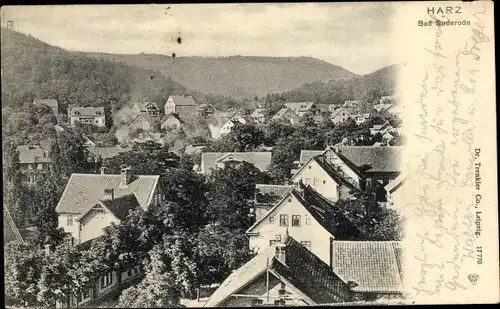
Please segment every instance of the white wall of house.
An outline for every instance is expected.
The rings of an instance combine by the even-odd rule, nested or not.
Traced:
[[[58,226],[59,228],[63,228],[65,232],[70,233],[73,237],[76,241],[79,237],[79,224],[76,220],[77,217],[78,219],[79,214],[60,213],[58,216]]]
[[[226,134],[230,133],[235,124],[234,123],[233,121],[228,121],[221,127],[220,131],[220,135]]]
[[[101,209],[93,209],[83,217],[80,221],[80,232],[79,234],[81,243],[96,238],[100,236],[104,233],[103,229],[106,227],[111,225],[111,223],[119,224],[119,220],[114,217],[114,216],[104,209],[100,208]]]
[[[289,194],[276,209],[272,210],[267,217],[252,230],[259,233],[256,235],[249,235],[251,249],[262,250],[270,246],[272,240],[276,240],[278,235],[285,235],[287,227],[289,235],[299,242],[309,241],[311,245],[311,251],[330,266],[330,256],[329,241],[332,235],[321,226],[293,195]],[[280,215],[288,215],[288,225],[284,226],[280,225]],[[292,216],[300,215],[300,226],[292,226]]]
[[[176,129],[180,129],[181,123],[180,125],[180,121],[176,118],[172,116],[167,118],[161,123],[161,129],[165,129],[163,130],[175,128]]]
[[[165,114],[171,113],[175,113],[175,103],[174,103],[172,98],[169,98],[165,104]]]
[[[353,179],[357,187],[360,188],[360,178],[351,168],[330,149],[325,154],[326,157],[330,164],[334,165],[335,168],[340,167],[340,169],[344,174],[344,178],[348,180]]]
[[[98,289],[98,294],[101,295],[107,293],[114,288],[117,284],[117,271],[113,271],[111,272],[100,277],[99,276]]]
[[[296,175],[292,178],[294,183],[298,183],[301,179],[303,183],[312,187],[322,195],[326,198],[334,202],[339,201],[339,185],[320,167],[318,163],[311,159]]]
[[[70,125],[75,126],[77,121],[78,122],[92,124],[99,127],[105,127],[105,117],[104,115],[100,116],[89,116],[75,115],[71,115],[70,120]]]

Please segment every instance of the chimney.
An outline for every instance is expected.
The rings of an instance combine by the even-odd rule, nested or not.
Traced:
[[[120,186],[126,186],[130,183],[132,174],[131,172],[131,168],[129,165],[128,167],[122,166],[120,174],[121,175],[121,179]]]
[[[100,174],[103,175],[105,174],[106,166],[105,168],[104,166],[100,168]]]
[[[104,189],[104,193],[105,197],[110,199],[113,200],[114,200],[114,189]]]
[[[282,243],[280,243],[276,246],[275,251],[275,255],[276,259],[286,265],[286,245]]]

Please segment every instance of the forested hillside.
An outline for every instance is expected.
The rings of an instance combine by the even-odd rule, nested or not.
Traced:
[[[279,92],[289,90],[308,82],[337,80],[350,78],[356,75],[338,66],[310,57],[254,57],[246,56],[216,57],[183,57],[179,55],[174,59],[170,56],[145,54],[133,55],[125,55],[94,53],[84,53],[100,59],[106,59],[125,63],[143,68],[154,69],[171,78],[175,81],[192,89],[211,94],[239,98],[252,98],[256,95],[263,96],[270,92]]]
[[[30,36],[2,28],[1,37],[2,97],[2,107],[18,107],[26,102],[30,102],[35,98],[56,98],[64,109],[69,104],[77,104],[83,106],[105,106],[119,108],[131,100],[150,99],[164,100],[172,93],[180,94],[187,91],[185,87],[176,83],[155,71],[133,67],[118,63],[89,57],[79,54],[66,51],[60,48],[49,45]]]
[[[379,98],[386,95],[391,95],[395,92],[396,88],[398,65],[394,65],[385,67],[367,75],[357,76],[347,80],[333,80],[327,83],[321,82],[307,83],[295,89],[281,93],[268,94],[267,99],[268,102],[289,101],[314,101],[318,103],[336,104],[340,104],[347,100],[359,100],[362,105],[369,107],[377,103]]]

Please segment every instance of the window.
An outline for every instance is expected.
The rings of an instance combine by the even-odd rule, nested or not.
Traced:
[[[299,215],[292,215],[292,226],[300,226],[301,216]]]
[[[323,184],[326,184],[326,180],[323,180]]]
[[[43,168],[43,164],[42,163],[38,163],[37,165],[37,169],[40,170],[44,169]]]
[[[311,169],[311,166],[307,167],[310,169]]]
[[[73,216],[71,215],[67,215],[67,226],[72,226],[73,224]]]
[[[127,271],[127,275],[128,277],[132,276],[133,272],[132,274],[132,269],[130,269]]]
[[[259,299],[252,299],[251,304],[253,306],[258,306],[263,304],[263,300]]]
[[[306,225],[310,225],[311,223],[311,221],[310,217],[306,217],[305,221],[306,223]]]
[[[284,214],[286,215],[280,215],[280,226],[288,226],[288,215]]]
[[[108,286],[112,284],[113,280],[113,277],[111,272],[107,274],[106,275],[101,277],[101,287],[103,288]]]
[[[274,216],[270,216],[269,218],[269,222],[272,223],[274,223],[275,219],[275,217]]]
[[[311,250],[311,241],[301,241],[301,245],[302,245],[308,249],[309,250]]]
[[[371,188],[372,186],[372,179],[368,178],[366,180],[366,186],[367,188]]]

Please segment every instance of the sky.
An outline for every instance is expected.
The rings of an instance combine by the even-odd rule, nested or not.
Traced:
[[[303,3],[281,4],[181,4],[101,6],[92,5],[76,6],[20,6],[2,7],[2,27],[7,20],[14,20],[14,30],[33,36],[49,44],[76,51],[128,54],[149,53],[181,56],[197,56],[212,57],[238,55],[249,56],[289,56],[293,57],[310,56],[342,67],[358,74],[367,74],[387,65],[397,63],[390,56],[391,19],[394,10],[390,3]],[[181,45],[176,41],[181,37]]]

